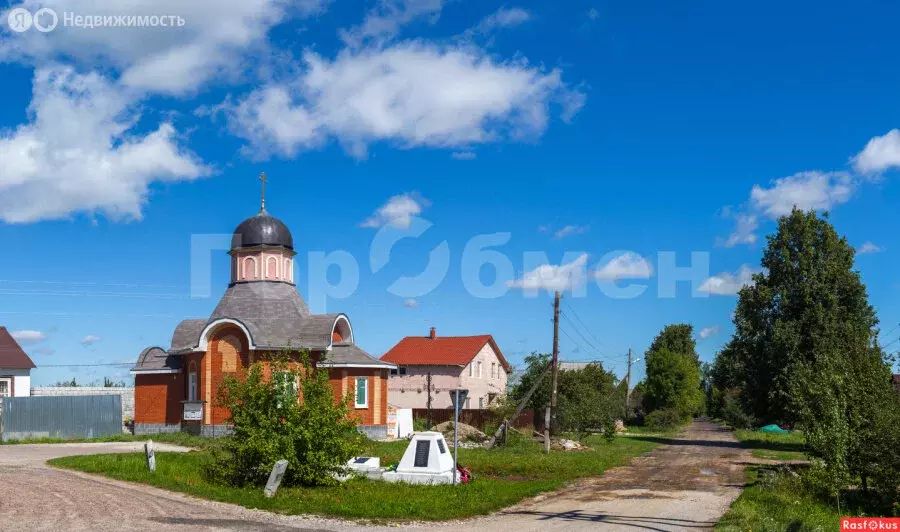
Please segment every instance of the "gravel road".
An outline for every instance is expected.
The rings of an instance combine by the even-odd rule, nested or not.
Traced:
[[[489,517],[438,525],[414,524],[401,527],[455,530],[513,530],[517,532],[565,530],[701,530],[711,528],[740,492],[744,482],[743,466],[752,459],[728,432],[711,423],[697,420],[676,439],[633,461],[630,465],[610,470],[602,477],[584,480],[560,492],[533,499]],[[201,500],[150,487],[46,467],[44,461],[58,456],[141,451],[142,443],[99,443],[95,444],[29,445],[0,446],[0,528],[4,531],[35,530],[174,530],[324,531],[395,530],[399,527],[369,527],[339,520],[300,516],[283,516],[222,503]],[[160,445],[158,451],[183,451],[187,449]]]

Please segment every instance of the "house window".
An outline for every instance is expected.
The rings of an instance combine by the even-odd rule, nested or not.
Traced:
[[[479,398],[479,409],[483,409],[484,408],[484,404],[483,403],[484,399],[483,398]]]
[[[188,401],[196,401],[198,396],[197,391],[197,375],[196,371],[192,371],[189,375],[188,396]]]
[[[357,377],[356,379],[355,408],[367,408],[368,404],[368,381],[367,377]]]
[[[275,381],[282,398],[292,398],[297,396],[299,385],[299,377],[289,372],[280,372],[275,374],[273,378]]]
[[[467,397],[465,401],[464,408],[465,409],[469,409],[470,407],[470,398]]]
[[[10,379],[0,379],[0,397],[11,397],[11,390]]]
[[[496,365],[497,364],[493,363],[491,365],[491,377],[492,379],[495,378],[496,369]]]
[[[468,371],[469,377],[472,377],[473,375],[473,362],[469,361],[471,362],[468,365]]]
[[[398,375],[398,370],[397,368],[394,368],[390,369],[390,374],[391,376],[395,376]]]
[[[398,367],[399,375],[403,376],[407,375],[407,368],[405,367]]]
[[[482,363],[480,360],[478,363],[478,378],[483,378],[483,372]]]

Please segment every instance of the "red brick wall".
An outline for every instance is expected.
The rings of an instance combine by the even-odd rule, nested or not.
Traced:
[[[160,374],[156,375],[135,375],[135,423],[158,424],[177,424],[181,422],[181,397],[180,391],[184,388],[183,376],[179,374]]]
[[[182,374],[137,375],[135,382],[135,423],[172,424],[181,422],[182,401],[188,398],[188,374],[192,367],[196,369],[198,386],[198,400],[206,401],[203,424],[224,425],[229,416],[228,410],[216,404],[218,391],[226,375],[238,376],[245,373],[249,367],[251,359],[247,340],[239,328],[228,326],[216,331],[210,340],[207,353],[191,353],[182,357]],[[362,376],[368,378],[368,408],[356,409],[351,402],[351,411],[361,425],[386,425],[387,411],[387,370],[380,370],[364,368],[329,369],[331,383],[337,402],[342,398],[342,388],[355,397],[355,377]],[[252,353],[253,362],[262,362],[264,378],[271,378],[271,367],[268,361],[273,353],[256,352]]]
[[[365,368],[338,368],[329,370],[330,381],[337,402],[342,398],[343,393],[349,394],[351,398],[350,408],[352,413],[357,419],[359,424],[366,425],[382,425],[387,423],[387,370],[381,370]],[[366,377],[368,381],[368,406],[364,408],[355,408],[354,404],[356,380],[357,377]],[[379,384],[375,386],[378,379]]]

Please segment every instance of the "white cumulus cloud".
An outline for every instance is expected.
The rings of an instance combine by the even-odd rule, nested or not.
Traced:
[[[314,149],[330,138],[337,141],[356,157],[365,157],[369,143],[381,141],[395,142],[402,147],[466,148],[472,145],[508,140],[520,140],[538,138],[548,126],[552,107],[558,107],[560,116],[567,120],[584,105],[584,94],[565,85],[559,69],[547,70],[529,65],[524,60],[500,61],[473,46],[443,46],[423,41],[406,41],[384,48],[344,49],[333,60],[308,51],[304,54],[301,72],[295,79],[262,87],[237,103],[224,106],[231,131],[250,142],[251,148],[261,153],[290,157],[302,150]]]
[[[882,247],[870,241],[865,242],[857,248],[857,254],[877,253],[883,251]]]
[[[653,270],[650,263],[638,254],[631,252],[626,252],[613,259],[603,266],[594,271],[594,275],[597,279],[604,280],[633,279],[645,279],[652,276]]]
[[[81,341],[82,345],[86,347],[90,346],[100,341],[102,337],[94,335],[86,335]]]
[[[875,137],[870,139],[862,151],[852,158],[852,163],[857,171],[863,173],[877,173],[892,168],[900,167],[900,130],[893,129],[884,135]]]
[[[583,234],[589,230],[589,226],[585,225],[566,225],[554,233],[554,238],[561,239],[572,235]]]
[[[718,325],[702,328],[699,332],[699,337],[702,339],[706,339],[719,333],[720,327]]]
[[[400,229],[409,229],[413,217],[418,216],[429,203],[426,199],[420,197],[416,194],[401,194],[392,197],[383,205],[377,209],[373,215],[361,224],[362,227],[378,228],[388,225]]]
[[[806,171],[773,181],[769,189],[755,184],[751,192],[751,202],[755,208],[771,218],[776,218],[789,214],[794,206],[802,210],[824,210],[849,201],[856,188],[856,184],[850,175],[845,172]]]
[[[725,272],[710,277],[703,282],[699,288],[698,291],[714,295],[735,295],[745,286],[751,285],[753,282],[752,276],[755,272],[747,265],[742,265],[735,274]]]
[[[102,212],[112,219],[140,219],[142,206],[146,201],[152,183],[194,179],[210,172],[195,156],[183,148],[175,128],[169,123],[161,123],[147,133],[137,135],[132,129],[139,118],[130,99],[109,81],[96,74],[77,74],[70,67],[39,69],[35,75],[29,122],[0,135],[0,220],[11,223],[64,218],[75,212],[93,213]]]
[[[50,5],[40,0],[26,0],[16,5],[34,12],[41,7],[52,7],[59,15],[59,25],[52,33],[28,32],[22,34],[0,33],[0,60],[16,61],[39,66],[58,60],[73,61],[80,66],[114,71],[120,75],[123,86],[147,91],[179,95],[196,90],[209,80],[220,77],[235,77],[246,67],[245,60],[250,54],[259,55],[267,50],[267,33],[274,26],[292,17],[301,17],[320,12],[329,3],[324,0],[302,0],[294,3],[283,0],[244,0],[233,2],[166,0],[56,0]],[[105,27],[91,28],[65,27],[63,17],[66,12],[83,16],[176,16],[184,20],[183,26],[165,27]],[[6,11],[0,11],[0,20],[6,21]]]
[[[588,255],[582,254],[570,263],[555,265],[548,264],[540,266],[531,271],[526,273],[519,279],[508,281],[507,285],[512,288],[519,288],[525,290],[535,290],[568,291],[584,283],[586,278]]]
[[[11,332],[11,336],[18,342],[23,344],[28,343],[37,343],[46,340],[47,336],[45,333],[35,330],[17,330]]]

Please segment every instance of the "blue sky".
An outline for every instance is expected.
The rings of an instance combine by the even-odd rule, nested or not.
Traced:
[[[35,383],[127,377],[126,366],[50,366],[124,363],[150,344],[166,346],[178,320],[209,315],[228,282],[227,254],[211,251],[210,297],[191,297],[192,236],[216,242],[258,209],[260,171],[269,175],[267,206],[294,232],[298,287],[315,311],[346,311],[362,348],[380,355],[405,335],[491,333],[514,364],[530,351],[549,351],[552,337],[550,294],[529,297],[525,286],[564,289],[561,353],[568,360],[602,360],[622,376],[628,347],[639,357],[666,323],[693,323],[702,360],[710,360],[729,337],[736,290],[758,266],[764,236],[790,205],[830,210],[833,223],[861,252],[856,261],[887,334],[900,320],[897,277],[900,134],[897,5],[879,2],[760,2],[750,6],[721,2],[492,2],[409,0],[371,2],[251,0],[224,7],[213,2],[138,1],[125,8],[113,0],[10,3],[0,15],[0,167],[0,323],[16,333],[37,364]],[[358,284],[349,297],[329,297],[322,276],[309,274],[309,253],[346,251],[359,266]],[[463,252],[475,237],[500,233],[507,268],[482,270],[480,280],[503,295],[480,298],[465,287],[473,278]],[[678,266],[689,266],[692,252],[708,253],[709,269],[695,284],[680,282],[674,297],[659,297],[660,252],[674,252]],[[436,287],[412,298],[388,290],[398,278],[422,273],[432,249],[447,242],[448,273]],[[65,15],[153,15],[182,17],[183,27],[75,27],[65,24]],[[54,9],[59,25],[50,32],[11,32],[7,15],[16,7]],[[420,237],[398,239],[387,265],[373,274],[369,256],[375,234],[409,236],[419,222],[432,224]],[[649,287],[636,298],[610,298],[610,282]]]

